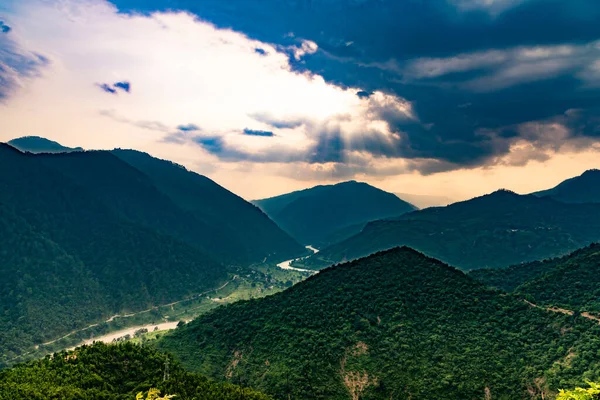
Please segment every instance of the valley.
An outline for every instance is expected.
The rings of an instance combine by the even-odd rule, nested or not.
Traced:
[[[0,0],[0,400],[600,400],[600,0]]]
[[[232,400],[242,395],[258,399],[364,399],[413,398],[533,400],[557,398],[560,389],[600,380],[600,364],[595,356],[600,348],[600,249],[593,241],[600,240],[600,202],[563,201],[541,193],[522,195],[503,190],[448,206],[419,210],[390,193],[356,182],[318,187],[256,202],[281,221],[275,224],[263,211],[213,182],[178,165],[134,151],[93,152],[64,150],[51,143],[52,154],[21,153],[9,146],[0,146],[0,165],[7,173],[0,176],[0,232],[7,238],[0,247],[0,267],[7,278],[0,290],[1,322],[7,329],[0,331],[1,397],[15,389],[27,395],[59,385],[66,391],[80,391],[90,383],[61,380],[76,368],[102,371],[102,382],[116,382],[124,399],[140,387],[148,393],[152,387],[192,399],[196,386]],[[149,357],[141,374],[153,387],[132,377],[127,384],[106,368],[105,355],[115,360]],[[173,365],[179,380],[168,385],[166,364]],[[595,172],[568,182],[578,188],[578,179],[595,179]],[[26,383],[18,380],[23,374],[31,377]]]

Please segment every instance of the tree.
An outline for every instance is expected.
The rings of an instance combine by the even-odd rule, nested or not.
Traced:
[[[587,382],[590,387],[588,388],[577,388],[571,391],[567,391],[561,390],[556,400],[596,400],[600,399],[600,384],[591,382]]]
[[[146,400],[167,400],[171,399],[175,397],[175,395],[166,395],[162,397],[161,398],[161,394],[160,390],[151,388],[148,392],[147,397],[146,395]],[[144,397],[143,392],[139,392],[136,397],[136,400],[144,400]]]

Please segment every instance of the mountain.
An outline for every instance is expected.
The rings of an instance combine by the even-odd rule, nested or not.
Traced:
[[[257,207],[220,186],[208,178],[192,172],[177,164],[152,157],[145,153],[131,150],[115,150],[111,153],[140,171],[148,177],[154,185],[182,210],[191,215],[198,224],[205,224],[211,228],[204,230],[217,242],[210,247],[218,247],[228,243],[231,248],[222,255],[243,255],[248,262],[262,261],[266,258],[279,261],[300,255],[305,251],[297,242],[284,232],[264,213]]]
[[[388,193],[364,183],[350,181],[333,185],[319,186],[266,199],[254,201],[260,208],[284,230],[301,243],[308,245],[321,246],[353,235],[359,232],[367,222],[374,220],[397,216],[415,210],[415,207],[392,194]]]
[[[489,267],[495,268],[563,255],[600,239],[600,204],[567,204],[548,198],[520,195],[504,190],[446,207],[431,208],[410,213],[394,219],[369,223],[358,235],[324,249],[304,262],[305,266],[315,268],[345,260],[355,259],[368,254],[400,245],[407,245],[450,264],[465,270]]]
[[[586,171],[582,175],[566,180],[555,187],[551,189],[534,193],[537,197],[550,197],[556,200],[568,203],[600,203],[600,170],[595,169]]]
[[[82,147],[72,148],[66,147],[56,142],[41,137],[33,136],[26,136],[9,141],[8,144],[17,149],[23,152],[28,152],[36,154],[39,153],[63,153],[79,151],[83,151]]]
[[[412,204],[421,209],[432,207],[441,206],[445,206],[450,204],[454,202],[451,198],[443,196],[425,195],[420,195],[404,193],[395,193],[398,197]]]
[[[594,244],[560,258],[514,266],[502,269],[473,271],[470,275],[474,278],[490,286],[514,293],[526,298],[538,305],[561,308],[579,312],[592,312],[600,315],[600,244]]]
[[[0,365],[21,354],[30,346],[54,339],[71,331],[105,319],[121,311],[135,311],[170,302],[215,286],[227,278],[226,269],[200,248],[164,232],[137,223],[100,198],[91,190],[65,175],[44,156],[22,153],[9,146],[0,144],[0,237],[0,274],[3,278],[0,290]],[[91,156],[93,160],[99,154],[89,153],[67,153],[51,156],[57,158]]]
[[[222,400],[268,400],[270,397],[249,389],[228,384],[213,382],[199,375],[187,372],[169,356],[155,351],[149,348],[130,344],[106,345],[98,342],[92,346],[86,346],[67,352],[58,353],[54,356],[20,365],[9,370],[0,371],[0,400],[60,399],[98,399],[133,400],[140,391],[145,395],[152,389],[157,389],[164,395],[174,395],[176,399],[187,400],[201,399]]]
[[[204,315],[158,341],[158,348],[171,352],[188,368],[219,380],[248,385],[280,399],[466,399],[488,398],[514,400],[547,398],[559,388],[581,384],[582,376],[599,376],[600,362],[597,357],[599,325],[591,321],[532,307],[520,299],[483,286],[456,269],[407,248],[397,248],[325,270],[281,293],[262,299],[236,303]]]
[[[220,227],[216,220],[206,221],[198,219],[189,211],[180,207],[146,175],[111,153],[103,151],[37,155],[21,152],[6,144],[0,144],[0,238],[0,275],[3,279],[0,291],[0,366],[25,353],[34,345],[41,345],[68,333],[105,320],[118,313],[139,311],[186,298],[216,287],[228,279],[228,271],[224,265],[246,265],[272,257],[279,259],[290,258],[305,251],[255,207],[245,202],[237,208],[223,200],[223,214],[229,213],[229,220],[259,220],[255,225],[246,227],[245,234],[250,237],[254,229],[261,229],[284,238],[261,244],[253,250],[226,226],[226,219]],[[206,197],[217,196],[228,198],[234,196],[214,183],[212,191],[206,191]],[[249,213],[259,217],[245,217]]]

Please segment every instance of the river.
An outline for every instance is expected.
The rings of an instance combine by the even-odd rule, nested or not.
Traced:
[[[277,263],[277,267],[278,267],[285,270],[292,270],[302,272],[308,272],[313,274],[318,273],[318,271],[303,269],[291,267],[291,264],[295,261],[303,260],[304,259],[308,258],[308,256],[304,257],[302,257],[285,261],[278,264]],[[306,246],[306,248],[310,250],[315,254],[319,252],[319,250],[310,245]]]

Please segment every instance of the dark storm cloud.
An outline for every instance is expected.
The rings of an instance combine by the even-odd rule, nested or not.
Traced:
[[[98,87],[106,93],[115,94],[117,93],[117,90],[110,85],[108,84],[97,84]]]
[[[194,124],[187,124],[185,125],[181,125],[177,126],[177,130],[183,132],[193,132],[200,131],[201,129],[198,125]]]
[[[271,137],[275,136],[273,132],[269,131],[257,130],[253,130],[247,128],[243,130],[243,134],[245,135],[252,136],[267,137]]]
[[[122,81],[124,82],[116,82],[113,86],[118,89],[120,89],[128,93],[130,93],[131,89],[131,85],[130,82],[126,81]]]
[[[11,27],[6,24],[5,22],[0,20],[0,33],[4,33],[5,34],[10,32],[11,31]]]
[[[197,137],[193,139],[194,142],[201,146],[209,152],[216,155],[221,155],[226,149],[222,138],[217,136],[213,136],[211,137]]]
[[[126,81],[120,81],[122,82],[118,82],[111,84],[104,83],[100,84],[96,84],[99,88],[107,93],[114,94],[118,94],[119,89],[120,90],[124,92],[129,93],[131,92],[131,86],[130,82]]]
[[[44,56],[40,54],[28,52],[20,48],[15,42],[10,39],[10,35],[0,35],[0,102],[6,99],[21,87],[22,82],[26,79],[39,76],[41,71],[50,64],[50,60]],[[10,29],[6,25],[2,25],[2,29],[6,34]]]
[[[318,73],[328,81],[344,87],[359,88],[358,96],[365,100],[368,94],[378,90],[397,95],[412,103],[414,112],[420,123],[412,123],[384,110],[380,114],[401,139],[390,143],[376,137],[363,143],[365,150],[377,156],[409,158],[424,173],[498,163],[520,139],[530,140],[534,150],[545,151],[550,148],[539,138],[532,138],[522,126],[535,123],[545,128],[547,120],[562,124],[568,131],[561,141],[598,138],[597,116],[600,104],[600,2],[596,0],[536,0],[487,2],[476,0],[391,1],[387,0],[303,0],[291,1],[269,0],[207,0],[200,2],[188,0],[114,0],[122,11],[188,10],[220,27],[228,27],[282,48],[297,44],[300,38],[318,43],[319,51],[299,59],[290,51],[290,62],[297,71]],[[338,136],[325,134],[309,157],[310,161],[343,160],[348,145]],[[578,110],[578,120],[564,117],[569,110]],[[544,157],[530,152],[533,160]]]

